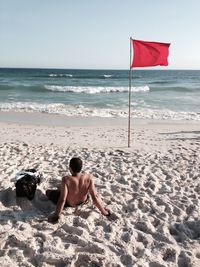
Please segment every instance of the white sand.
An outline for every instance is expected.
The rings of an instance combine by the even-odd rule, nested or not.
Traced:
[[[180,266],[200,266],[200,157],[199,153],[200,139],[200,125],[196,124],[155,123],[139,122],[132,124],[131,143],[131,148],[127,149],[127,130],[124,122],[117,125],[109,125],[108,120],[106,124],[100,123],[90,126],[50,126],[34,125],[0,122],[0,251],[0,266],[60,266],[139,266],[143,267]],[[58,224],[53,225],[46,222],[47,215],[56,208],[44,195],[46,189],[57,185],[63,175],[67,173],[68,160],[73,156],[78,156],[84,160],[84,171],[93,173],[97,188],[107,206],[112,212],[112,216],[108,219],[101,215],[91,202],[77,210],[69,208],[64,211]],[[34,200],[30,201],[22,198],[16,199],[14,183],[10,180],[20,169],[34,167],[42,172],[44,177],[42,182],[38,187]]]

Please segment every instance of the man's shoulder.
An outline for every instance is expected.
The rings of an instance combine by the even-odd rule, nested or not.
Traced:
[[[85,180],[86,179],[92,180],[92,175],[89,173],[83,173],[82,178],[83,176]]]
[[[63,182],[68,183],[66,182],[72,179],[72,176],[68,175],[67,175],[63,177],[62,180]]]
[[[77,180],[78,179],[71,175],[67,175],[63,177],[62,180],[63,182],[67,183],[71,181]],[[92,180],[92,175],[89,173],[82,173],[80,177],[78,178],[81,179],[88,180]]]

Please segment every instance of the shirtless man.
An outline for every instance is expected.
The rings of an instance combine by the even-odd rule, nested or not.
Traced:
[[[81,172],[82,166],[82,162],[80,158],[73,158],[70,160],[69,169],[72,176],[67,176],[63,177],[61,183],[60,190],[47,190],[46,193],[47,197],[56,204],[57,204],[56,209],[54,214],[48,217],[48,221],[53,223],[58,221],[61,213],[64,207],[75,207],[86,202],[87,202],[90,193],[94,204],[100,211],[103,215],[108,216],[110,215],[110,212],[104,207],[100,198],[97,193],[94,183],[90,174],[82,174]]]

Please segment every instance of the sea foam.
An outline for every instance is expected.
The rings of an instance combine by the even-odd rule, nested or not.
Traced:
[[[116,117],[127,118],[128,114],[128,108],[126,107],[117,109],[110,107],[106,108],[86,107],[82,105],[67,105],[60,103],[44,104],[34,103],[24,102],[26,103],[18,102],[13,103],[0,103],[0,111],[4,111],[27,112],[37,112],[42,113],[57,114],[69,116],[78,116],[87,117],[91,116],[100,117]],[[200,121],[200,113],[196,112],[177,112],[170,110],[165,109],[161,110],[145,109],[137,109],[131,108],[131,118],[143,119],[164,120],[181,120]]]

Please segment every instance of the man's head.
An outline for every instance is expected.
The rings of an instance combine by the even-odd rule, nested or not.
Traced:
[[[69,166],[72,172],[75,173],[79,173],[81,171],[82,167],[82,160],[80,158],[76,157],[75,157],[71,159],[70,162]]]

